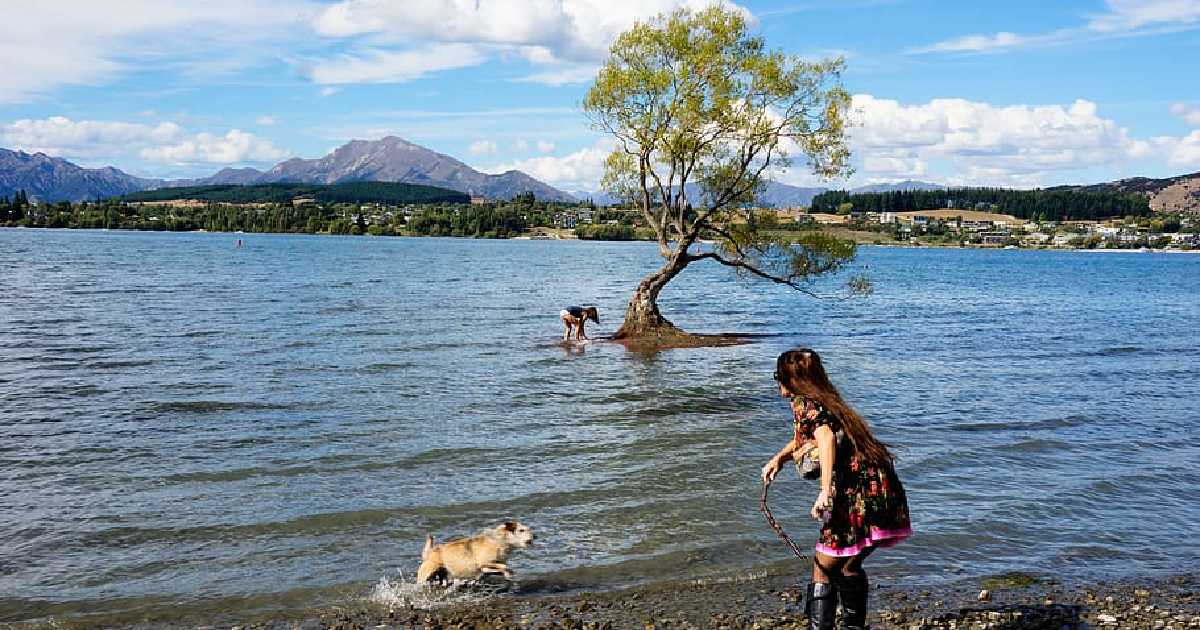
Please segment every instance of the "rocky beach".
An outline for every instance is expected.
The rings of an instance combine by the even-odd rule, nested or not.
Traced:
[[[471,593],[468,586],[455,591],[467,604],[441,603],[429,608],[418,607],[398,596],[393,602],[380,601],[378,586],[373,597],[336,606],[272,613],[265,617],[190,619],[109,617],[1,625],[5,630],[110,627],[167,630],[182,628],[217,628],[251,630],[486,629],[625,629],[652,630],[713,628],[735,630],[797,629],[808,627],[803,612],[802,586],[780,566],[753,575],[661,583],[610,592],[551,593],[553,586],[532,581],[512,584],[505,593]],[[1200,577],[1193,574],[1073,584],[1023,573],[922,586],[887,583],[886,577],[873,586],[868,623],[876,630],[940,630],[1093,629],[1176,630],[1200,628]],[[410,584],[391,592],[417,594]],[[437,602],[439,596],[432,593],[421,600]]]

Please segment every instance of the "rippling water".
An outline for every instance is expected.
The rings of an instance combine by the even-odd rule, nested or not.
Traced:
[[[670,318],[689,330],[763,333],[758,344],[638,355],[610,343],[561,348],[557,312],[564,304],[598,303],[603,323],[595,332],[612,332],[635,281],[658,262],[647,244],[239,235],[247,245],[235,250],[233,235],[0,230],[0,617],[2,621],[101,611],[226,610],[319,604],[363,595],[379,578],[414,571],[425,533],[446,539],[515,516],[539,533],[538,545],[511,558],[513,570],[550,588],[606,588],[653,580],[742,570],[789,557],[757,512],[758,468],[789,436],[791,420],[770,379],[776,353],[798,343],[821,350],[834,379],[899,454],[918,535],[871,560],[878,571],[895,577],[975,576],[1016,569],[1070,576],[1159,573],[1199,567],[1200,463],[1196,402],[1200,397],[1200,256],[1009,251],[865,249],[861,256],[878,289],[870,299],[820,302],[734,279],[722,269],[696,266],[669,287],[661,300]],[[772,494],[773,509],[798,540],[811,539],[812,484],[789,476]]]

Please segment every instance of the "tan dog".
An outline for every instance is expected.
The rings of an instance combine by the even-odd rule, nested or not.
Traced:
[[[422,562],[417,572],[417,583],[425,583],[436,577],[443,582],[449,579],[476,579],[487,573],[498,574],[510,579],[512,574],[504,562],[512,549],[527,547],[534,538],[530,528],[518,522],[507,521],[500,525],[469,538],[453,540],[434,546],[432,535],[428,536],[422,552]]]

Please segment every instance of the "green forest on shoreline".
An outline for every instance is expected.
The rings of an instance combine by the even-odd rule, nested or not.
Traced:
[[[644,240],[652,237],[640,213],[634,209],[537,200],[531,193],[520,194],[510,201],[474,202],[465,194],[434,187],[374,182],[356,182],[336,185],[278,184],[251,186],[212,186],[148,191],[100,201],[33,204],[21,191],[13,198],[0,197],[0,226],[75,229],[113,229],[155,231],[185,231],[489,238],[544,236],[548,231],[585,240]],[[759,228],[785,233],[801,233],[819,230],[859,244],[957,246],[974,244],[970,237],[934,225],[916,239],[902,233],[898,224],[884,225],[863,215],[949,205],[972,209],[1006,212],[1029,220],[1052,222],[1080,216],[1091,220],[1111,216],[1126,222],[1130,229],[1156,233],[1180,231],[1180,217],[1152,215],[1141,194],[1062,191],[1012,191],[997,189],[960,189],[947,191],[909,191],[857,194],[834,191],[818,195],[809,211],[845,215],[846,223],[836,226],[817,225],[803,214],[783,216],[768,208],[760,214]],[[1072,235],[1075,247],[1105,246],[1095,239],[1075,238],[1070,226],[1051,225],[1046,231]],[[1163,247],[1168,243],[1150,238],[1120,244],[1124,247]],[[1016,236],[1002,244],[1023,244]]]

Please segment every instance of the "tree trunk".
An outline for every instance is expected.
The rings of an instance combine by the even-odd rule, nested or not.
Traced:
[[[671,256],[663,267],[644,278],[639,284],[627,307],[623,323],[612,338],[619,340],[671,335],[686,334],[661,315],[657,305],[657,298],[662,289],[687,266],[686,248],[682,251]]]

